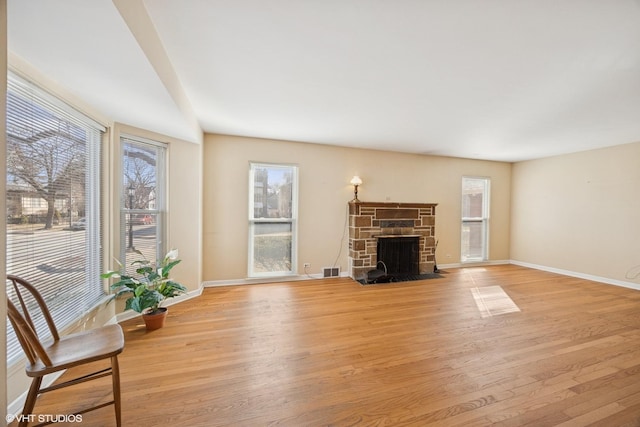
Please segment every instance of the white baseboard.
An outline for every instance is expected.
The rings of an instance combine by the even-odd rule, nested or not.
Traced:
[[[161,305],[165,306],[169,306],[197,297],[201,295],[203,291],[203,283],[197,289],[186,293],[176,297],[168,299]],[[132,310],[128,310],[117,314],[106,323],[109,324],[114,324],[140,316],[140,313],[136,312]]]
[[[583,279],[632,289],[636,290],[640,290],[640,283],[636,283],[603,277],[562,269],[514,260],[498,260],[494,261],[491,261],[475,263],[458,263],[438,265],[438,269],[454,268],[477,267],[492,265],[498,265],[511,264],[534,269],[550,272]]]
[[[598,282],[632,289],[636,290],[640,290],[640,284],[637,283],[624,281],[598,276],[582,273],[551,267],[529,263],[516,260],[511,260],[511,264],[550,272],[583,279]]]
[[[510,260],[491,260],[487,261],[479,262],[461,263],[439,264],[436,266],[440,270],[448,268],[458,268],[475,267],[479,267],[493,265],[505,265],[510,264]]]
[[[513,260],[488,260],[490,261],[467,263],[460,263],[438,264],[437,269],[442,270],[457,268],[469,268],[496,265],[506,265],[511,264],[555,273],[578,278],[639,290],[640,290],[640,283],[628,282],[561,269]],[[203,282],[202,287],[214,287],[244,285],[307,280],[324,278],[322,274],[297,275],[274,277],[219,280],[207,281]],[[341,272],[340,277],[349,277],[348,272]]]
[[[26,398],[28,393],[28,389],[8,405],[7,410],[7,416],[12,415],[15,417],[19,416],[22,412]],[[66,370],[57,372],[44,376],[41,386],[41,388],[47,387],[53,384],[59,377],[63,375]]]
[[[203,287],[216,287],[227,286],[246,285],[268,283],[272,283],[292,281],[299,281],[317,279],[330,279],[335,277],[326,278],[320,273],[315,274],[296,275],[272,277],[248,278],[240,279],[218,280],[207,281],[203,282]],[[349,277],[346,272],[341,272],[339,277]]]

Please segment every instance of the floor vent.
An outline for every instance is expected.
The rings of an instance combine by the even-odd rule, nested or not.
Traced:
[[[323,276],[324,278],[331,277],[338,277],[340,274],[340,268],[338,267],[324,267],[323,270]]]

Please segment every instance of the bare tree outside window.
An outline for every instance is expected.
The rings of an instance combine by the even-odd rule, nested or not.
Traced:
[[[166,145],[160,143],[129,137],[122,137],[122,167],[121,196],[121,259],[125,261],[125,265],[130,266],[131,261],[141,258],[137,251],[141,252],[146,259],[151,260],[157,259],[166,253],[165,243],[163,237],[164,227],[163,223],[165,176],[164,170],[165,162]]]
[[[17,209],[13,214],[21,216],[23,222],[44,222],[44,229],[51,229],[55,220],[59,221],[64,216],[71,218],[72,213],[83,215],[85,184],[86,135],[84,130],[65,120],[55,117],[44,110],[33,107],[31,111],[32,119],[29,126],[24,126],[24,121],[13,121],[11,115],[13,111],[9,109],[7,120],[7,171],[10,184],[24,185],[26,195],[29,191],[46,202],[46,210]],[[12,106],[10,98],[8,105]]]
[[[155,147],[146,148],[131,144],[126,144],[124,158],[124,178],[123,183],[127,189],[131,186],[134,190],[133,199],[131,200],[127,197],[125,201],[125,207],[129,209],[150,209],[155,205],[156,199],[156,185],[157,179]],[[126,190],[123,194],[127,194]],[[131,206],[128,204],[132,202]]]

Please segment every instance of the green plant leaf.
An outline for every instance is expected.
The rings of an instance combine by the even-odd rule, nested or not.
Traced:
[[[177,250],[173,250],[159,263],[150,263],[139,250],[133,250],[143,258],[130,263],[134,267],[137,275],[127,275],[123,268],[122,272],[110,271],[103,273],[100,277],[104,279],[119,279],[110,286],[114,294],[112,299],[127,293],[132,294],[125,302],[125,309],[130,309],[140,313],[150,310],[156,310],[166,298],[174,297],[186,292],[187,288],[181,284],[168,278],[171,269],[181,261],[175,258],[178,254]]]

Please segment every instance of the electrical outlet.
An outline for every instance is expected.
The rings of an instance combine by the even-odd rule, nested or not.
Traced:
[[[304,269],[305,268],[309,268],[311,267],[311,263],[307,263],[309,262],[303,264]]]

